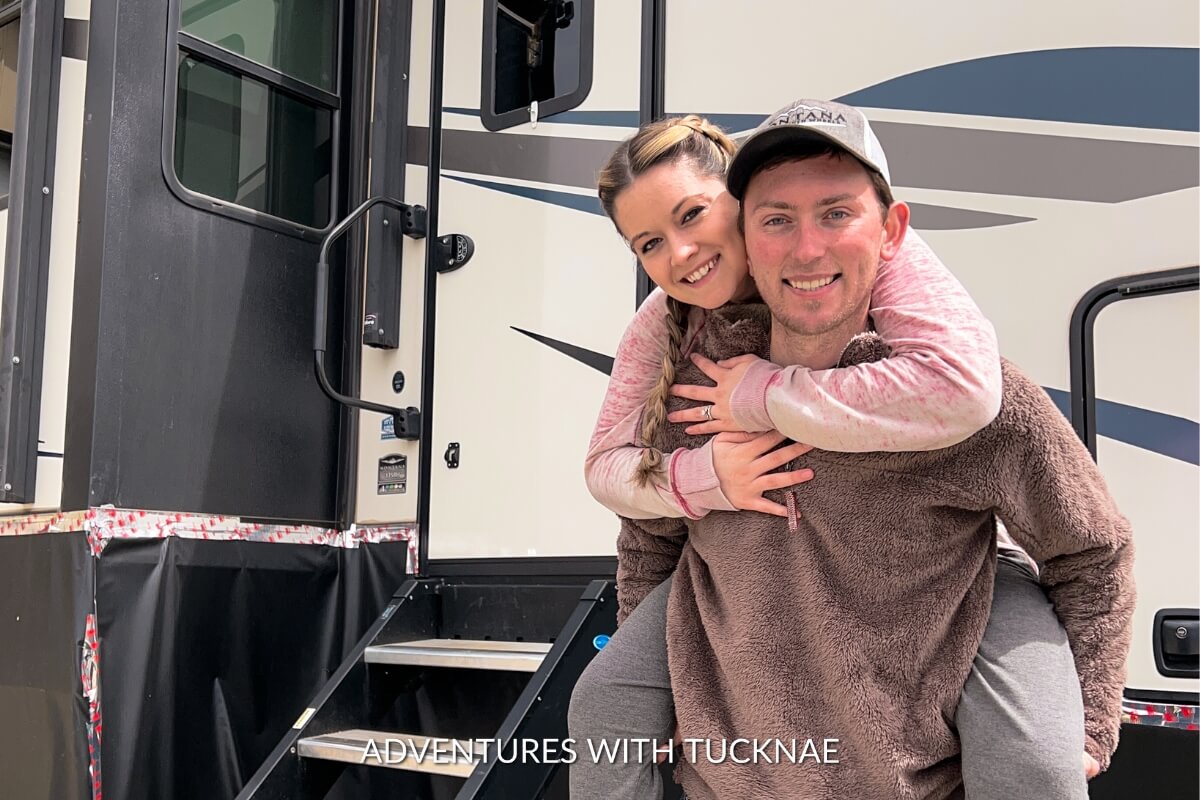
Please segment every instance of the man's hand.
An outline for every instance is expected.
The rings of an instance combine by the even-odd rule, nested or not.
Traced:
[[[1086,779],[1090,780],[1100,773],[1100,764],[1091,756],[1084,751],[1082,758],[1083,767]]]
[[[700,435],[724,432],[734,432],[743,430],[732,420],[731,399],[733,392],[753,363],[761,360],[757,356],[749,354],[716,362],[697,354],[691,354],[691,360],[716,384],[715,388],[677,383],[671,387],[671,393],[676,396],[699,401],[711,407],[706,413],[705,406],[674,412],[668,416],[669,421],[698,423],[687,428],[686,432],[691,435]]]
[[[715,471],[723,494],[737,509],[755,511],[783,517],[787,516],[787,507],[767,500],[761,495],[768,490],[785,488],[809,481],[813,478],[813,470],[807,469],[778,473],[772,472],[811,450],[812,446],[796,443],[774,450],[787,438],[776,430],[758,434],[739,432],[718,434],[713,441],[713,455]]]

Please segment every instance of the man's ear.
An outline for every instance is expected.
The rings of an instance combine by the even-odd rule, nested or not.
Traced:
[[[885,261],[893,259],[899,251],[903,243],[909,227],[910,211],[909,206],[903,202],[894,202],[889,210],[884,225],[884,235],[881,243],[880,258]]]

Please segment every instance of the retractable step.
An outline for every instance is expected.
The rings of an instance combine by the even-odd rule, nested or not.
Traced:
[[[365,649],[364,659],[367,663],[443,667],[523,672],[536,672],[553,645],[548,643],[482,640],[442,639],[429,639],[402,643],[371,646]]]
[[[412,734],[353,729],[298,739],[297,754],[302,757],[353,764],[397,769],[462,778],[469,777],[482,756],[483,750],[468,741],[429,737]]]
[[[563,740],[567,735],[567,710],[574,685],[597,651],[597,640],[615,630],[616,583],[607,577],[502,575],[408,578],[240,792],[236,800],[318,800],[329,797],[401,797],[423,800],[454,797],[460,800],[517,800],[534,797],[563,800],[569,795],[567,773],[557,758],[512,757],[531,743]]]

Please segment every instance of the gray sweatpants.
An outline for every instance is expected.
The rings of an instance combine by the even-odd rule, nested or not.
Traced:
[[[1087,790],[1081,759],[1084,751],[1083,712],[1080,688],[1066,634],[1032,571],[1022,562],[1000,554],[991,616],[960,701],[955,720],[962,745],[962,771],[967,800],[1087,800]],[[669,577],[637,607],[579,678],[569,708],[569,730],[579,756],[570,769],[571,800],[656,800],[662,796],[661,776],[651,757],[592,761],[585,740],[670,739],[675,723],[666,648],[666,611],[671,581]]]

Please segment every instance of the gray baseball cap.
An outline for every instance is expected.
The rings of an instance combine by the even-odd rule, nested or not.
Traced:
[[[798,140],[822,140],[843,148],[872,170],[882,175],[890,186],[891,182],[885,154],[868,121],[861,111],[838,102],[815,100],[798,100],[766,118],[741,145],[728,170],[727,186],[730,193],[740,201],[743,197],[751,176],[759,164],[772,156],[785,143]]]

